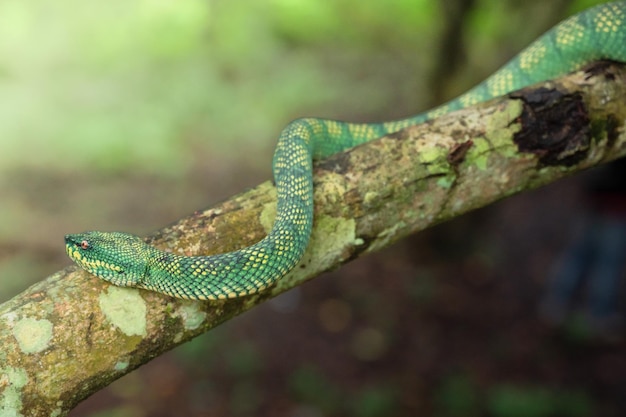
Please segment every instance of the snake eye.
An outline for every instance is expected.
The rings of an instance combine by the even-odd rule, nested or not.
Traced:
[[[83,240],[81,241],[79,246],[84,250],[86,250],[89,246],[89,244],[87,240]]]

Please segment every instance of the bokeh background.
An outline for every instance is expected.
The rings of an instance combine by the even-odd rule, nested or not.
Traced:
[[[0,302],[71,263],[64,254],[62,235],[91,229],[120,230],[144,234],[269,178],[271,157],[278,132],[292,119],[307,115],[354,121],[386,120],[414,114],[452,97],[480,81],[545,30],[564,17],[601,1],[487,0],[131,0],[85,1],[3,0],[0,9]],[[573,233],[581,206],[580,178],[574,178],[507,200],[419,234],[381,252],[324,275],[245,314],[151,362],[83,402],[71,415],[107,417],[179,416],[483,416],[506,417],[555,416],[617,416],[626,411],[626,348],[622,328],[608,336],[596,334],[586,321],[582,301],[561,323],[550,322],[537,313],[553,266]]]

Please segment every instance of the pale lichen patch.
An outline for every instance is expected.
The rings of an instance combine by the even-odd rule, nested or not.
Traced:
[[[469,150],[466,158],[470,164],[482,171],[490,169],[489,161],[494,155],[494,149],[501,155],[508,158],[516,156],[517,148],[513,140],[513,135],[521,129],[520,124],[514,122],[521,114],[523,107],[521,100],[507,100],[505,108],[500,111],[494,113],[491,118],[485,118],[488,122],[485,131],[485,137],[478,137],[473,140],[473,145]]]
[[[51,322],[44,319],[40,320],[32,318],[23,318],[15,323],[12,332],[19,345],[23,353],[30,354],[37,353],[44,350],[48,347],[53,334],[53,326]]]
[[[136,289],[124,288],[110,286],[107,291],[100,294],[99,301],[100,308],[109,322],[113,325],[121,330],[126,336],[144,336],[147,334],[146,325],[146,304],[144,300]]]
[[[437,185],[442,188],[446,189],[450,189],[452,186],[454,182],[454,178],[449,176],[444,176],[446,177],[442,177],[437,180]]]
[[[389,242],[396,240],[396,235],[406,226],[405,222],[401,221],[396,224],[380,232],[377,236],[375,240],[371,242],[367,252],[373,252],[378,250],[384,247],[389,245]]]
[[[376,191],[369,191],[367,192],[366,192],[363,198],[363,204],[366,208],[367,207],[371,206],[373,202],[376,202],[379,197],[379,193]]]
[[[311,257],[318,264],[328,267],[345,253],[346,249],[359,244],[362,240],[356,238],[356,221],[352,218],[347,219],[328,216],[320,216],[317,220],[316,228],[311,236],[309,253]]]
[[[183,303],[174,315],[180,317],[183,325],[186,330],[193,330],[198,328],[204,321],[207,315],[207,314],[200,309],[200,304],[197,302],[190,301]]]
[[[8,367],[6,368],[0,368],[0,416],[5,417],[19,417],[23,416],[22,411],[22,399],[21,390],[28,382],[28,376],[26,370],[19,368]]]
[[[338,263],[338,260],[342,260],[352,252],[352,248],[363,244],[363,240],[356,237],[356,222],[354,218],[347,219],[321,215],[316,220],[315,226],[307,249],[301,261],[284,279],[280,280],[277,286],[281,289],[282,284],[287,283],[300,283],[310,276],[311,271],[318,271],[325,270]],[[294,284],[285,284],[290,288]]]
[[[343,199],[348,190],[347,185],[347,181],[358,182],[358,176],[362,173],[350,173],[342,174],[335,172],[325,172],[323,178],[325,179],[315,186],[315,204],[325,207],[338,204],[345,205]]]
[[[522,100],[507,100],[505,103],[506,107],[500,111],[494,113],[492,117],[487,119],[489,123],[486,125],[485,136],[492,146],[498,149],[501,152],[506,151],[505,156],[512,156],[517,153],[517,149],[513,141],[513,135],[521,130],[521,124],[517,121],[523,112],[524,106]]]
[[[469,150],[467,158],[473,166],[477,168],[482,171],[488,168],[488,159],[490,155],[491,147],[492,147],[491,142],[482,138],[476,138],[473,143],[473,147]]]
[[[127,361],[119,361],[115,363],[114,368],[117,371],[123,371],[127,369],[129,365],[129,362]]]

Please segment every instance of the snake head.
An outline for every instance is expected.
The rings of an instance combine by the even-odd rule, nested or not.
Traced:
[[[93,231],[77,234],[70,234],[65,236],[66,251],[68,255],[77,265],[96,276],[115,285],[135,287],[140,285],[146,273],[147,263],[147,251],[148,245],[140,238],[130,234],[118,232],[100,232]]]

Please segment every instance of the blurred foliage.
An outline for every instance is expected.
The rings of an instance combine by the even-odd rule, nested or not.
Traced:
[[[591,402],[584,393],[570,393],[552,392],[546,388],[540,387],[528,387],[504,384],[489,390],[488,404],[491,414],[495,417],[524,417],[563,416],[579,417],[591,415]]]
[[[0,4],[0,89],[0,133],[3,139],[0,166],[4,170],[18,166],[49,166],[59,170],[76,171],[81,169],[142,170],[164,174],[184,171],[197,148],[223,147],[232,151],[241,141],[255,149],[270,149],[279,130],[290,118],[313,113],[336,117],[350,115],[323,110],[351,102],[354,112],[379,113],[391,97],[378,77],[403,75],[408,87],[418,82],[409,78],[410,72],[364,72],[363,62],[388,66],[389,61],[423,71],[431,65],[427,53],[430,45],[434,45],[442,24],[436,0],[357,1],[353,0],[309,0],[185,1],[148,0],[93,2],[66,0],[58,2],[6,0]],[[474,12],[471,35],[477,60],[499,61],[490,51],[505,33],[515,31],[508,2],[483,0],[485,13]],[[311,48],[320,48],[322,60],[311,54]]]
[[[438,390],[436,401],[437,408],[439,416],[462,417],[470,417],[480,415],[479,397],[476,386],[469,376],[464,374],[454,374],[445,378]]]
[[[306,107],[333,100],[339,83],[349,81],[348,74],[337,80],[322,62],[314,62],[307,54],[306,44],[328,45],[328,56],[375,53],[384,46],[406,44],[407,40],[432,35],[434,2],[420,1],[431,6],[418,8],[414,1],[374,2],[359,3],[349,0],[331,2],[274,0],[238,2],[187,0],[174,3],[162,0],[112,1],[103,3],[68,0],[52,5],[44,1],[24,2],[10,0],[0,4],[0,52],[3,75],[0,81],[5,92],[0,99],[0,124],[7,152],[0,153],[2,168],[45,165],[71,171],[87,168],[146,170],[161,173],[184,171],[191,144],[212,141],[212,146],[223,146],[231,150],[236,140],[273,145],[273,138],[288,119],[299,115]],[[303,47],[300,51],[293,51],[294,43]],[[291,115],[283,109],[295,109]],[[36,148],[47,152],[30,152]]]
[[[143,415],[142,411],[137,406],[129,405],[127,406],[122,406],[111,408],[111,409],[98,412],[92,414],[91,417],[137,417]]]
[[[289,381],[289,385],[296,400],[308,405],[314,407],[325,415],[330,415],[337,414],[340,410],[344,401],[345,393],[329,378],[316,366],[312,364],[304,364],[299,368],[294,370]]]
[[[398,406],[397,389],[390,385],[381,383],[380,385],[366,387],[356,394],[351,400],[352,408],[352,415],[360,417],[379,417],[395,415]]]
[[[228,350],[226,358],[228,368],[236,377],[248,377],[253,376],[263,370],[263,363],[258,349],[251,342],[243,344],[239,344]]]

